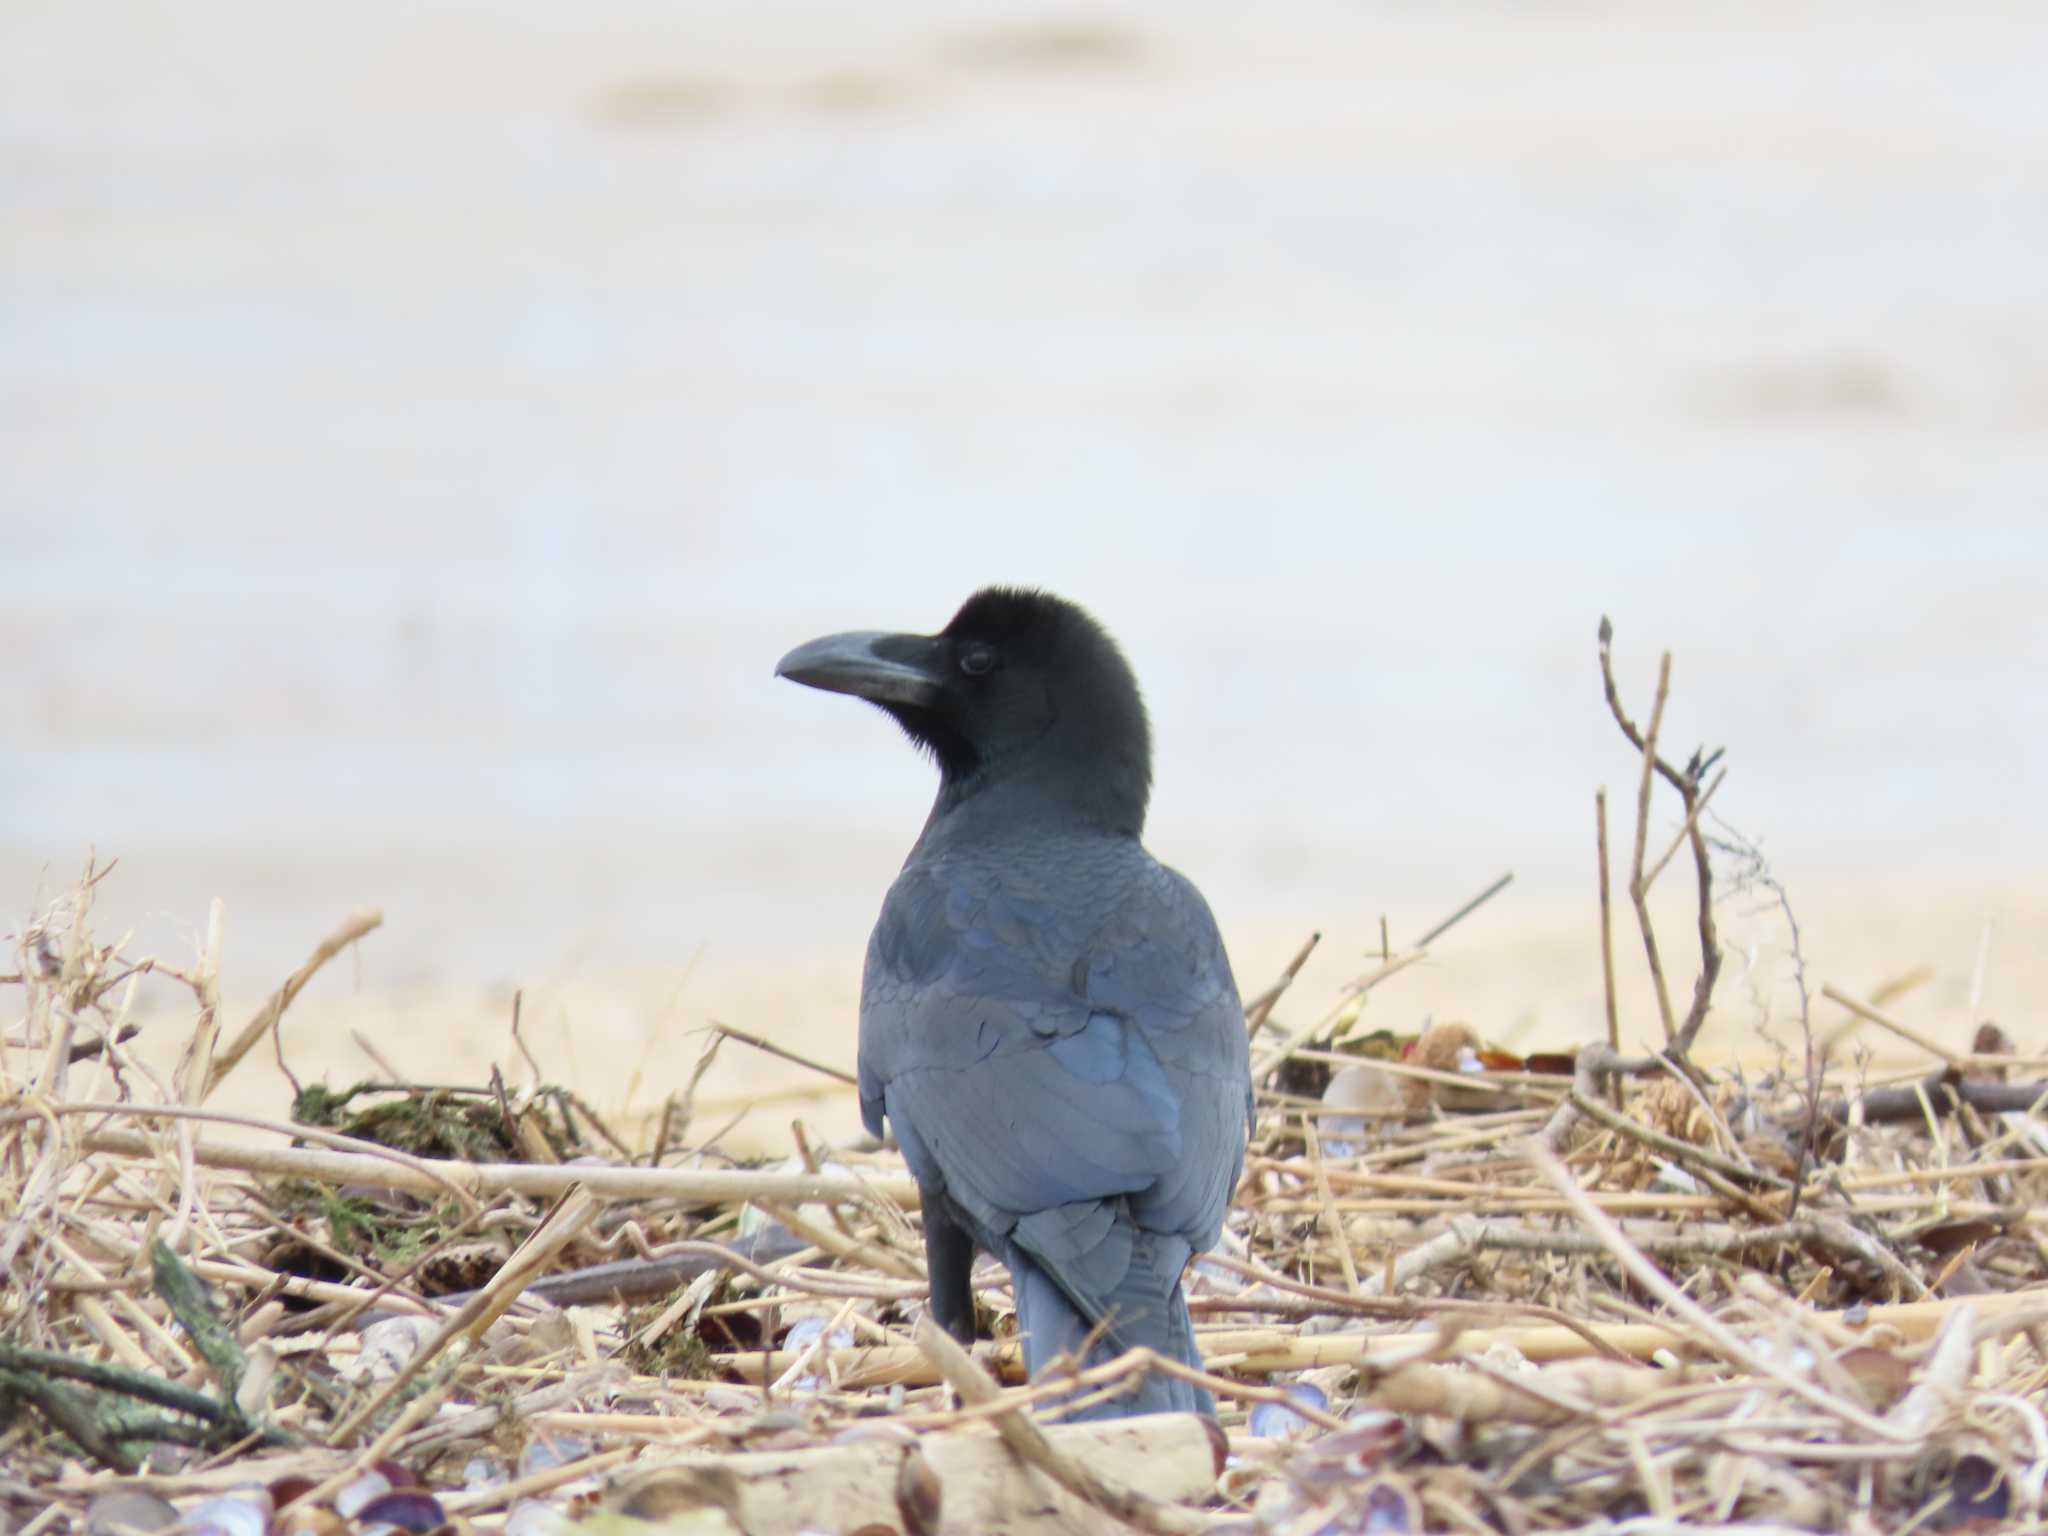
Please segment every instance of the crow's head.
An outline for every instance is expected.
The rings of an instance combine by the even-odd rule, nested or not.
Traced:
[[[1148,724],[1132,671],[1107,633],[1079,606],[1040,591],[990,586],[971,597],[942,631],[932,635],[861,632],[833,635],[800,646],[781,659],[776,673],[802,684],[867,699],[893,716],[912,739],[933,753],[942,774],[936,815],[998,789],[1048,814],[1135,837],[1142,827],[1150,781]]]

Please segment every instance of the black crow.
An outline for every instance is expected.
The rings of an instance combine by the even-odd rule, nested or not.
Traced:
[[[874,702],[937,760],[941,782],[931,814],[886,898],[867,950],[860,1015],[858,1090],[866,1126],[880,1136],[886,1115],[922,1192],[933,1316],[961,1341],[974,1337],[970,1266],[976,1246],[1004,1259],[1011,1271],[1030,1371],[1103,1329],[1087,1364],[1139,1345],[1199,1367],[1180,1276],[1193,1254],[1214,1245],[1241,1169],[1252,1107],[1244,1013],[1214,919],[1197,889],[1140,845],[1150,783],[1149,725],[1131,669],[1107,633],[1080,607],[1041,592],[994,587],[973,595],[938,635],[841,633],[795,648],[778,663],[778,676]],[[1157,1372],[1138,1391],[1095,1410],[1103,1415],[1214,1408],[1207,1392]]]

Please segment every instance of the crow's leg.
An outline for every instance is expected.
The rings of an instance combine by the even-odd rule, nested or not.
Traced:
[[[931,1314],[941,1327],[963,1344],[971,1344],[975,1336],[975,1320],[971,1284],[971,1272],[975,1249],[971,1235],[944,1211],[942,1202],[926,1199],[923,1203]]]

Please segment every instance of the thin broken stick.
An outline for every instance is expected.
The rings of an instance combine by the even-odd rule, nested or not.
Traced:
[[[761,1037],[713,1019],[709,1027],[719,1035],[731,1038],[760,1051],[814,1071],[848,1085],[857,1085],[857,1078],[844,1070],[816,1061]]]
[[[1831,984],[1824,984],[1821,989],[1821,997],[1844,1008],[1857,1017],[1881,1027],[1935,1056],[1952,1068],[1960,1067],[1963,1059],[1961,1055],[1915,1029],[1840,991]]]
[[[263,1037],[276,1029],[287,1009],[316,973],[333,957],[383,924],[383,914],[378,910],[363,910],[351,914],[335,931],[326,937],[247,1022],[225,1049],[214,1053],[198,1098],[203,1101]]]
[[[1247,1035],[1255,1035],[1266,1022],[1274,1006],[1295,980],[1299,972],[1321,940],[1321,932],[1313,932],[1285,967],[1279,977],[1263,992],[1245,1006]]]

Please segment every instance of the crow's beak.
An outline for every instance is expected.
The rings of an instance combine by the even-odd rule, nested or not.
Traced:
[[[856,696],[877,704],[928,708],[936,704],[950,675],[942,651],[942,642],[932,637],[878,632],[852,632],[823,637],[794,648],[777,663],[776,675],[814,688]]]

